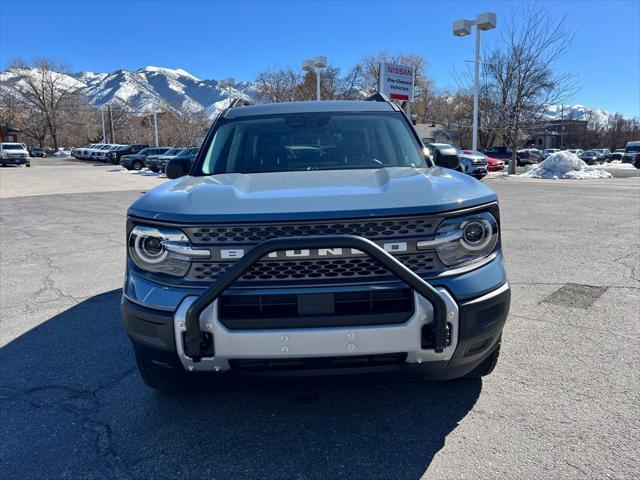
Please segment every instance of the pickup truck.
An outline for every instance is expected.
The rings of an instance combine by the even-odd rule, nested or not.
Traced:
[[[0,145],[0,163],[2,167],[10,165],[17,165],[15,166],[24,165],[30,168],[30,156],[27,147],[21,143],[1,142]]]
[[[320,376],[378,374],[433,380],[481,377],[492,372],[498,360],[503,330],[510,306],[510,289],[504,269],[500,235],[501,220],[497,194],[482,182],[457,171],[457,157],[442,156],[436,166],[402,109],[379,93],[369,101],[315,101],[241,106],[238,99],[215,119],[194,161],[178,156],[166,165],[167,181],[139,197],[128,209],[126,228],[127,255],[121,312],[143,382],[155,389],[177,389],[249,379],[307,375]]]

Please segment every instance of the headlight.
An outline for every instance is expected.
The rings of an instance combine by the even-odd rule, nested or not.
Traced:
[[[481,212],[459,217],[447,219],[440,224],[433,240],[423,241],[417,243],[418,249],[435,249],[442,263],[447,266],[459,266],[473,262],[487,256],[493,252],[498,240],[498,225],[496,219],[488,212]]]
[[[181,230],[141,226],[135,226],[130,233],[128,241],[129,254],[136,265],[143,270],[151,272],[167,274],[178,277],[182,277],[188,272],[192,258],[209,258],[210,254],[209,250],[198,250],[192,249],[188,238]]]

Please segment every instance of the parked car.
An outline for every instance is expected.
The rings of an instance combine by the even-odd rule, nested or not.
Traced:
[[[96,146],[96,147],[84,150],[84,155],[83,159],[88,160],[94,159],[94,156],[98,153],[109,149],[113,145],[109,144],[100,144]]]
[[[617,149],[613,151],[611,157],[612,160],[622,160],[625,150],[623,149]]]
[[[558,148],[549,148],[543,150],[540,156],[540,159],[541,161],[545,159],[549,156],[554,153],[556,153],[562,151]]]
[[[611,160],[611,151],[608,149],[595,149],[600,155],[602,159],[603,162],[610,162]]]
[[[71,156],[75,157],[77,159],[85,159],[86,151],[97,147],[102,144],[90,144],[83,147],[76,148],[71,150]]]
[[[584,152],[584,150],[580,149],[567,149],[566,151],[573,154],[577,155],[579,158]]]
[[[113,164],[119,164],[120,160],[123,155],[132,155],[136,154],[149,146],[145,144],[131,144],[127,145],[121,145],[117,148],[109,152],[108,156],[108,160]]]
[[[140,170],[145,167],[145,161],[147,156],[154,155],[161,155],[170,149],[167,147],[148,147],[135,154],[123,155],[120,159],[120,165],[129,170]]]
[[[27,147],[23,143],[3,142],[0,145],[0,158],[1,166],[4,167],[10,165],[17,165],[15,166],[24,165],[30,168],[30,159]]]
[[[97,149],[93,151],[90,156],[91,160],[100,161],[106,161],[110,159],[110,154],[122,146],[118,144],[111,144],[105,147]]]
[[[459,154],[461,168],[463,173],[470,175],[478,179],[481,179],[487,175],[488,167],[487,156],[479,152],[471,150],[458,150],[458,156]]]
[[[163,173],[164,173],[169,160],[173,158],[183,158],[188,160],[191,162],[196,158],[199,148],[190,147],[180,150],[175,156],[166,154],[158,158],[158,170]]]
[[[480,153],[482,153],[492,158],[504,160],[506,164],[512,157],[512,149],[502,146],[504,147],[496,147],[490,148],[480,149]],[[516,163],[518,166],[522,166],[535,163],[528,150],[523,149],[516,152]]]
[[[120,310],[143,381],[152,388],[170,390],[237,379],[311,375],[347,375],[355,373],[412,374],[421,379],[477,378],[490,374],[498,361],[502,333],[509,310],[511,294],[503,264],[500,236],[501,223],[497,195],[485,184],[451,169],[459,160],[453,146],[434,146],[436,165],[426,153],[410,121],[396,103],[384,101],[302,101],[227,108],[215,121],[192,168],[174,157],[166,167],[169,180],[140,196],[128,209],[125,279]]]
[[[626,144],[625,148],[625,152],[622,159],[622,162],[627,163],[634,163],[637,155],[640,151],[640,141],[631,141]]]
[[[160,171],[159,167],[160,157],[167,157],[167,160],[174,157],[183,150],[183,147],[172,147],[166,151],[162,154],[158,155],[148,155],[145,160],[145,166],[153,172],[158,172]]]
[[[593,165],[604,162],[604,158],[601,153],[594,149],[590,150],[586,150],[579,158],[589,165]]]
[[[48,157],[46,152],[43,148],[39,147],[32,147],[29,151],[30,158],[31,157],[39,157],[44,158]]]
[[[539,149],[533,148],[524,148],[526,149],[519,150],[518,153],[522,152],[526,152],[528,154],[528,158],[532,160],[537,163],[540,159],[540,157],[542,153]]]

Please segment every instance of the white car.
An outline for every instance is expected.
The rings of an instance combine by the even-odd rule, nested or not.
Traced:
[[[116,144],[112,144],[114,145],[110,145],[106,148],[103,148],[92,153],[91,158],[93,160],[105,161],[110,158],[109,157],[110,152],[111,152],[121,147],[123,145]]]
[[[90,144],[86,146],[72,150],[71,155],[78,159],[86,159],[88,154],[87,151],[91,149],[95,148],[101,145],[102,144]]]
[[[584,152],[584,150],[580,149],[567,149],[566,151],[570,153],[574,154],[578,156],[582,155]]]
[[[0,144],[0,160],[2,167],[9,165],[24,165],[30,168],[30,156],[27,147],[21,143],[16,143],[4,142]]]
[[[94,156],[101,151],[109,149],[111,146],[111,144],[100,144],[96,146],[96,147],[88,149],[85,150],[84,159],[91,160],[89,159],[94,159]]]
[[[547,158],[549,156],[554,153],[560,152],[561,150],[557,148],[549,148],[543,150],[541,156],[540,154],[540,159],[543,160]]]

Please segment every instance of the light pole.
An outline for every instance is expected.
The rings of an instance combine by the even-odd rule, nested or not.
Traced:
[[[460,19],[453,22],[453,35],[460,37],[470,35],[473,24],[476,26],[476,47],[475,54],[474,93],[473,126],[472,143],[472,150],[477,151],[479,96],[479,79],[480,57],[480,32],[496,28],[496,14],[491,12],[486,12],[478,15],[475,20]]]
[[[302,67],[304,71],[310,72],[314,72],[316,75],[316,100],[320,102],[320,69],[327,66],[327,60],[326,56],[316,56],[313,60],[307,59],[302,62]]]

